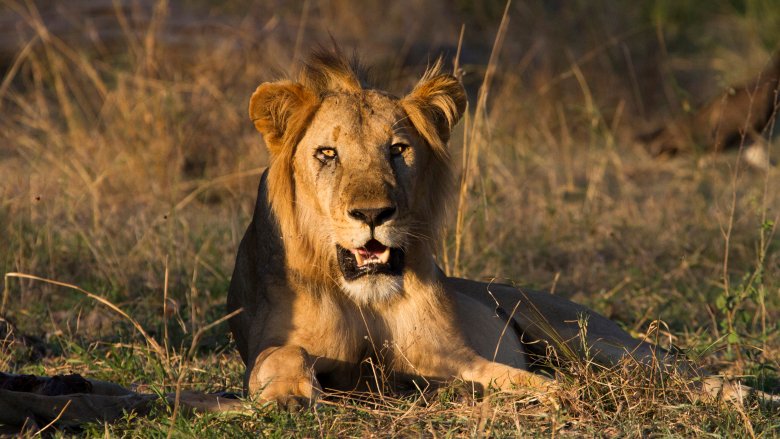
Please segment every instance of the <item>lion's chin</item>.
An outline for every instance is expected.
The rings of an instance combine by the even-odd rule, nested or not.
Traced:
[[[338,263],[343,277],[342,287],[348,294],[359,302],[365,303],[386,300],[398,294],[403,288],[404,251],[400,249],[388,247],[373,238],[358,249],[349,249],[336,245]]]
[[[380,274],[377,275],[365,276],[351,281],[345,280],[341,282],[341,288],[357,303],[364,305],[368,305],[386,302],[399,295],[404,288],[404,280],[403,276],[391,276]]]

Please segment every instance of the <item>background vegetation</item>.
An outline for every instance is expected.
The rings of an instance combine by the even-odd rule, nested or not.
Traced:
[[[713,371],[741,377],[768,391],[777,391],[780,362],[780,238],[775,234],[780,205],[778,169],[760,171],[743,167],[739,150],[716,155],[700,153],[663,161],[651,159],[633,137],[689,111],[764,67],[780,42],[780,5],[770,0],[683,1],[514,1],[507,9],[508,22],[499,34],[505,1],[263,1],[0,1],[0,272],[30,274],[75,285],[119,305],[165,348],[165,355],[154,354],[129,321],[78,291],[31,279],[6,276],[0,330],[0,371],[54,375],[73,372],[151,391],[169,391],[179,381],[188,389],[239,391],[243,367],[223,324],[205,334],[191,358],[185,354],[198,330],[221,316],[237,246],[251,215],[259,176],[269,157],[245,113],[249,96],[258,83],[283,76],[315,43],[329,43],[330,35],[373,67],[378,85],[402,94],[438,53],[454,59],[463,30],[459,63],[471,98],[470,114],[452,141],[453,158],[468,171],[440,259],[450,272],[473,278],[506,280],[574,298],[615,320],[635,335],[678,346]],[[330,396],[317,410],[291,415],[259,407],[254,417],[180,415],[171,420],[171,407],[163,407],[149,417],[86,427],[90,435],[342,435],[665,435],[774,436],[780,434],[777,414],[752,402],[746,408],[693,401],[677,388],[641,381],[629,370],[574,369],[564,383],[571,396],[559,411],[507,397],[478,402],[455,391],[420,395]],[[487,74],[486,92],[479,101],[477,92]],[[768,150],[777,157],[778,141],[768,141]]]

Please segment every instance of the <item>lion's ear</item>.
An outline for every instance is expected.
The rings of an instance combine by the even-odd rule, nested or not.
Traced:
[[[443,152],[450,137],[451,131],[460,119],[466,107],[466,96],[464,88],[454,76],[440,72],[441,63],[437,62],[433,68],[429,69],[411,92],[401,100],[401,104],[413,125],[430,145],[435,149]]]
[[[249,105],[249,115],[256,128],[263,136],[272,155],[277,155],[286,143],[301,134],[307,119],[316,103],[316,99],[313,93],[302,85],[291,81],[279,81],[277,82],[261,84],[252,95]]]

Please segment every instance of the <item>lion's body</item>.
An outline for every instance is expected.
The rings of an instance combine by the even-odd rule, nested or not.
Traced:
[[[615,362],[630,351],[645,359],[652,356],[652,346],[637,341],[604,318],[562,298],[503,286],[445,277],[433,258],[452,182],[446,146],[450,131],[465,109],[465,95],[456,79],[431,68],[409,95],[400,99],[362,86],[353,68],[337,55],[316,54],[298,82],[284,81],[260,85],[250,101],[250,114],[272,153],[272,163],[261,181],[254,218],[242,240],[228,298],[229,310],[244,309],[230,324],[247,369],[245,387],[260,399],[285,401],[291,398],[315,398],[322,382],[330,387],[351,389],[362,384],[360,376],[368,361],[388,374],[439,380],[463,379],[485,388],[522,386],[538,392],[547,391],[553,381],[528,371],[523,342],[543,341],[580,350],[577,319],[589,314],[588,344],[604,362]]]

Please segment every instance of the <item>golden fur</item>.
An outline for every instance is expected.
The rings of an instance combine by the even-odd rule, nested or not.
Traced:
[[[441,225],[453,187],[447,145],[451,131],[467,107],[463,87],[437,63],[428,69],[410,93],[400,98],[364,86],[359,69],[337,52],[316,52],[305,65],[296,81],[284,80],[260,85],[250,99],[249,114],[271,152],[271,163],[260,184],[254,216],[241,243],[228,296],[228,310],[244,310],[229,323],[246,366],[245,388],[252,396],[285,404],[301,399],[311,402],[326,387],[353,389],[375,380],[365,376],[367,361],[398,381],[419,380],[433,381],[464,380],[484,389],[493,386],[502,389],[519,387],[543,397],[553,386],[553,381],[525,370],[527,350],[552,348],[612,365],[628,354],[648,364],[658,364],[654,346],[633,339],[612,322],[587,309],[556,296],[445,276],[435,263],[432,250],[439,245]],[[579,340],[578,318],[589,318],[587,340]]]
[[[443,380],[461,378],[485,386],[529,385],[537,390],[548,388],[548,380],[523,370],[487,360],[484,356],[496,354],[509,365],[524,366],[518,339],[497,344],[506,322],[492,315],[489,308],[481,309],[486,334],[468,337],[458,326],[459,306],[474,307],[473,299],[454,297],[432,257],[452,187],[452,176],[446,144],[466,105],[465,93],[456,78],[441,71],[441,62],[431,66],[411,93],[401,99],[363,87],[357,68],[338,53],[320,52],[310,57],[296,82],[285,80],[259,85],[250,102],[249,116],[262,134],[273,158],[261,184],[255,216],[241,245],[228,300],[229,309],[245,309],[230,324],[247,367],[246,386],[250,393],[268,400],[287,400],[291,397],[313,398],[320,389],[318,377],[329,375],[328,384],[345,388],[361,384],[361,362],[374,357],[391,373]],[[339,272],[336,245],[351,249],[361,248],[369,239],[380,239],[405,255],[402,275],[368,275],[349,282]],[[368,209],[390,205],[394,213],[388,223],[368,226],[350,217],[352,209]],[[317,145],[331,142],[338,147],[339,160],[327,165],[316,162]],[[387,147],[400,144],[400,153],[390,157]],[[485,346],[473,346],[475,340]]]
[[[328,276],[325,272],[315,273],[330,256],[321,245],[317,230],[301,222],[306,210],[294,208],[293,155],[308,123],[325,96],[338,93],[357,94],[365,92],[362,88],[358,64],[348,65],[343,56],[324,52],[314,53],[301,71],[297,82],[283,81],[261,84],[253,95],[249,108],[250,117],[264,138],[274,158],[268,171],[268,182],[269,197],[283,234],[288,237],[303,234],[304,240],[292,248],[288,248],[290,264],[311,275]],[[428,218],[428,228],[422,232],[431,236],[440,232],[447,201],[451,193],[452,177],[446,145],[451,127],[456,124],[465,108],[465,95],[459,83],[451,75],[441,75],[441,62],[437,63],[427,70],[420,82],[410,95],[400,101],[411,122],[436,152],[425,186],[429,186],[424,202],[420,203],[427,210],[419,213],[420,217]]]

